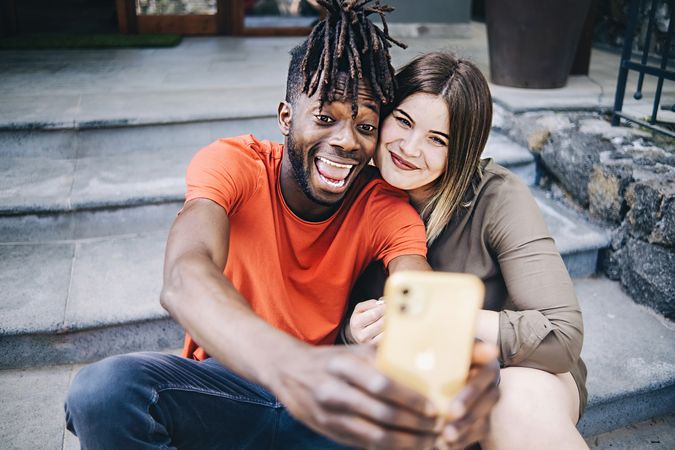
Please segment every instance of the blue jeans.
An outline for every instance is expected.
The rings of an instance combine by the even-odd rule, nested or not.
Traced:
[[[145,352],[111,357],[83,368],[76,376],[68,392],[65,405],[67,428],[78,436],[83,449],[306,449],[344,449],[348,448],[316,433],[292,417],[273,395],[264,389],[234,374],[213,359],[199,362],[168,354]]]

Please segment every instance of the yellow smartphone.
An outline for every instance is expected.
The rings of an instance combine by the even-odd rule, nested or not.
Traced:
[[[474,342],[477,317],[484,300],[484,285],[479,278],[471,274],[434,272],[403,271],[395,273],[387,279],[385,286],[385,322],[383,334],[377,350],[376,364],[380,370],[395,380],[426,396],[442,411],[448,407],[450,400],[466,383]]]

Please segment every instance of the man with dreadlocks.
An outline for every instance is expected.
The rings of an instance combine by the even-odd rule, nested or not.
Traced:
[[[187,331],[183,357],[157,353],[138,353],[108,358],[80,370],[69,391],[65,407],[68,429],[79,437],[82,448],[112,449],[161,448],[266,448],[313,449],[344,448],[342,444],[368,448],[431,448],[438,439],[461,446],[462,431],[473,418],[485,417],[495,401],[496,370],[488,365],[497,353],[478,345],[473,359],[478,368],[452,413],[435,411],[426,399],[392,381],[374,368],[372,347],[333,346],[353,282],[369,262],[380,258],[390,271],[427,268],[425,228],[404,195],[382,182],[374,168],[367,166],[376,146],[380,106],[393,100],[395,84],[388,48],[397,42],[389,36],[384,16],[391,8],[369,0],[317,0],[328,12],[306,41],[291,52],[286,100],[279,105],[278,120],[286,145],[258,140],[250,135],[220,140],[199,151],[188,167],[186,203],[170,231],[166,253],[161,303]],[[373,14],[381,16],[384,26],[381,31],[368,18]]]

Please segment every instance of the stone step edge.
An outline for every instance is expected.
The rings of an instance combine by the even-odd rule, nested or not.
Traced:
[[[113,129],[133,127],[159,126],[215,122],[229,120],[238,120],[272,118],[277,117],[266,108],[265,110],[244,112],[234,110],[225,114],[221,112],[217,114],[196,114],[189,116],[153,116],[145,118],[119,118],[95,120],[39,122],[0,122],[0,132],[50,131],[72,131],[102,129]]]
[[[111,327],[128,326],[159,320],[170,320],[169,313],[162,309],[139,312],[136,316],[124,319],[102,320],[91,321],[83,320],[77,324],[69,325],[59,324],[55,326],[34,328],[30,329],[23,327],[18,327],[12,330],[0,329],[0,349],[10,341],[27,338],[46,339],[53,337],[72,335],[83,332],[98,332]],[[598,253],[601,248],[582,250],[560,254],[566,265],[571,278],[578,279],[592,276],[596,271]],[[94,239],[98,241],[115,239],[115,236]],[[32,245],[50,245],[50,243],[36,243]]]
[[[675,379],[671,379],[659,386],[650,386],[646,388],[621,393],[601,399],[591,397],[587,408],[577,427],[585,437],[593,436],[656,417],[672,414],[675,409]]]
[[[73,204],[69,202],[65,205],[55,202],[46,202],[42,204],[31,205],[20,208],[8,208],[0,205],[0,218],[7,217],[30,215],[48,215],[63,214],[81,212],[93,212],[105,210],[113,210],[128,207],[134,207],[150,205],[157,205],[184,201],[184,192],[177,194],[170,194],[164,195],[128,197],[101,201],[90,201],[80,202]]]
[[[123,323],[56,334],[35,333],[0,337],[0,369],[15,369],[91,362],[112,355],[136,351],[140,349],[155,350],[174,349],[182,346],[184,331],[180,325],[167,315],[167,317]]]

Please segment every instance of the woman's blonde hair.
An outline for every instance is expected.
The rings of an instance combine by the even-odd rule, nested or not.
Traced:
[[[421,210],[421,215],[425,222],[427,235],[427,244],[431,245],[447,225],[460,207],[468,206],[465,197],[467,192],[481,175],[480,164],[480,156],[486,144],[491,127],[492,115],[492,101],[487,81],[478,68],[472,63],[445,52],[433,52],[418,57],[400,69],[396,76],[397,88],[394,102],[384,113],[390,112],[407,97],[418,92],[441,96],[447,103],[450,121],[448,155],[445,172],[433,183],[431,197]]]

